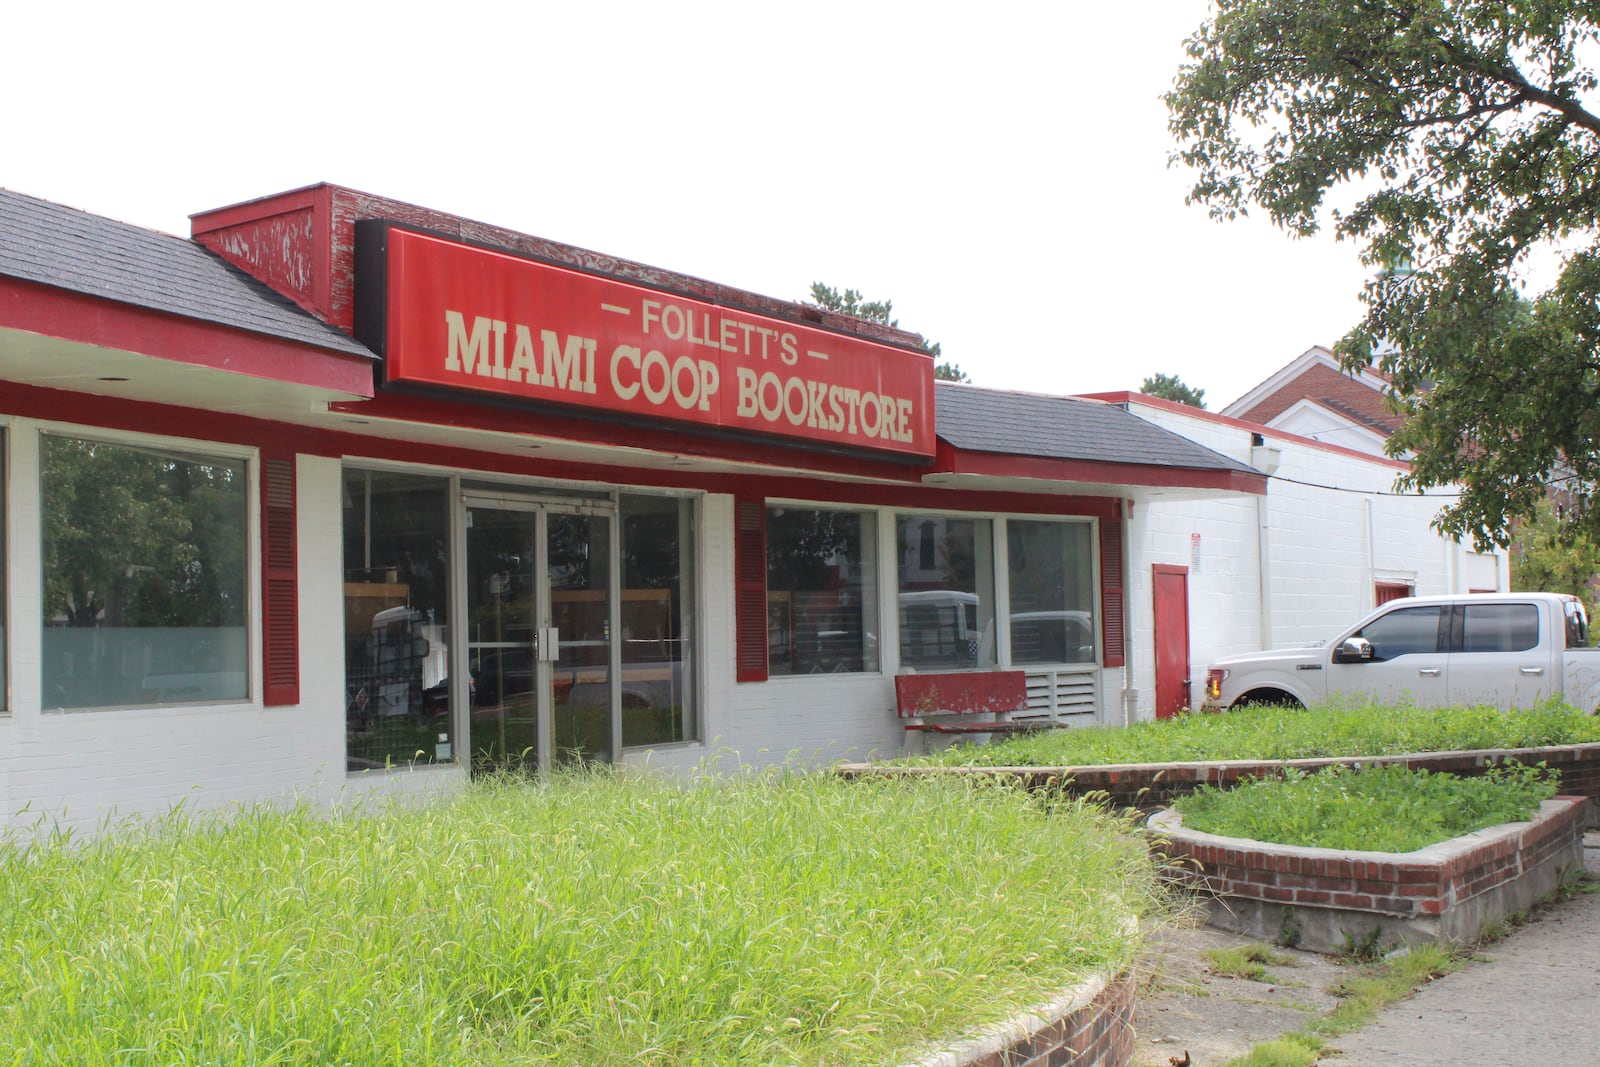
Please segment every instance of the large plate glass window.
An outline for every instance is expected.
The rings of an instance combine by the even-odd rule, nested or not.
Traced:
[[[6,523],[6,442],[4,429],[0,427],[0,713],[9,710],[9,688],[7,684],[7,645],[6,638],[7,600],[5,591],[6,555],[5,533]]]
[[[694,502],[688,498],[624,494],[619,498],[621,602],[621,692],[622,744],[629,748],[695,740],[697,736],[694,675],[696,625],[693,596]]]
[[[393,472],[347,469],[343,475],[345,678],[347,768],[357,770],[416,763],[444,762],[454,759],[453,723],[450,712],[449,607],[449,484],[446,478]]]
[[[785,505],[767,508],[767,586],[769,675],[861,672],[878,670],[876,531],[874,515]]]
[[[991,520],[939,515],[918,514],[897,516],[898,607],[901,666],[922,670],[992,667],[995,662],[994,621],[995,617],[993,527]]]
[[[40,440],[41,543],[44,590],[41,680],[45,708],[78,708],[241,700],[248,697],[247,580],[247,469],[244,460],[45,435]]]
[[[1096,659],[1093,574],[1093,537],[1088,523],[1012,519],[1006,523],[1011,662],[1016,665],[1092,663]]]

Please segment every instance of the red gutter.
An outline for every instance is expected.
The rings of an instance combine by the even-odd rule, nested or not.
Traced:
[[[1323,442],[1264,425],[1206,411],[1176,402],[1135,392],[1123,391],[1079,394],[1078,398],[1096,400],[1113,404],[1138,404],[1182,414],[1217,424],[1271,436],[1275,438],[1354,458],[1361,459],[1403,470],[1411,468],[1409,463],[1338,445]]]
[[[0,327],[111,349],[126,351],[179,363],[360,396],[373,396],[373,362],[370,357],[342,353],[211,323],[12,278],[0,276]]]

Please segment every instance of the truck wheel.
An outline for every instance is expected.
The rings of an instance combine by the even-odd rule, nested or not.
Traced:
[[[1248,706],[1267,706],[1304,709],[1302,703],[1292,695],[1284,691],[1273,689],[1262,689],[1246,693],[1233,704],[1232,708],[1240,708]]]

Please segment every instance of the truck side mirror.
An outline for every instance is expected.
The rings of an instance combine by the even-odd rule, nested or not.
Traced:
[[[1344,663],[1366,662],[1372,660],[1374,651],[1371,642],[1363,637],[1353,636],[1344,640],[1336,651],[1334,658],[1335,662]]]

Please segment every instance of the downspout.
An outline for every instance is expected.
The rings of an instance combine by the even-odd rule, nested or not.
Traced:
[[[1123,676],[1123,727],[1131,726],[1136,711],[1137,693],[1133,686],[1133,632],[1131,604],[1131,590],[1133,582],[1134,501],[1130,498],[1124,500],[1124,532],[1122,548],[1123,562]]]
[[[1258,543],[1258,579],[1260,632],[1259,641],[1261,650],[1270,650],[1273,646],[1272,601],[1272,560],[1270,530],[1270,509],[1269,492],[1263,492],[1255,501]],[[1281,461],[1281,450],[1267,445],[1263,434],[1256,433],[1251,436],[1251,465],[1266,475],[1269,481],[1279,468]]]

